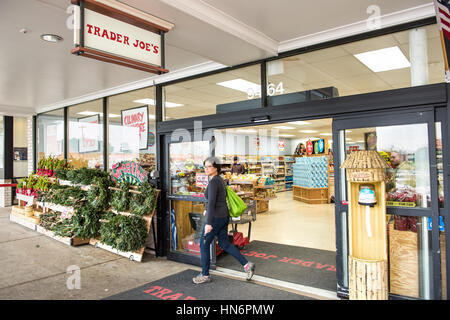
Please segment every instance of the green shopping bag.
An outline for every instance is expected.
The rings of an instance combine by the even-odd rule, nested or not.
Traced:
[[[229,215],[234,218],[240,217],[245,210],[247,209],[247,205],[245,203],[230,187],[225,185],[226,193],[226,199],[229,212]]]

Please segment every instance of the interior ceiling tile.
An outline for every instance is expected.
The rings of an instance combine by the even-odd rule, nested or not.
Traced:
[[[336,79],[340,79],[345,78],[351,76],[355,76],[367,73],[369,69],[355,58],[356,57],[350,56],[346,56],[335,59],[318,63],[313,64],[313,66],[325,73],[327,73]]]
[[[399,45],[398,41],[391,35],[385,35],[378,37],[359,41],[342,45],[342,48],[348,51],[352,55],[370,51],[391,47]]]
[[[329,60],[345,56],[349,54],[342,46],[337,46],[339,47],[334,47],[328,48],[321,50],[313,51],[308,53],[302,54],[298,56],[299,60],[308,63],[319,63],[323,61]]]

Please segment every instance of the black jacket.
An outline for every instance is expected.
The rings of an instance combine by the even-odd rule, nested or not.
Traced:
[[[206,215],[206,224],[212,225],[213,218],[223,218],[229,216],[228,208],[226,202],[226,197],[225,184],[223,180],[220,176],[216,175],[209,182],[204,194],[206,199],[205,208],[207,212]]]

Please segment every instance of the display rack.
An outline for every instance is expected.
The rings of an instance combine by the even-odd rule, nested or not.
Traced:
[[[274,188],[274,185],[264,185],[258,184],[258,180],[246,181],[232,180],[229,185],[239,185],[246,191],[241,191],[246,197],[250,196],[253,200],[256,200],[256,213],[261,213],[269,211],[269,201],[277,198],[269,192]]]
[[[68,217],[76,212],[73,207],[59,205],[49,202],[43,202],[37,201],[35,197],[32,197],[18,194],[19,206],[13,206],[10,216],[10,221],[20,224],[28,228],[62,243],[71,246],[77,246],[86,244],[90,244],[111,252],[128,258],[133,261],[141,261],[145,250],[145,246],[135,252],[123,252],[115,249],[108,245],[101,243],[100,238],[90,239],[82,239],[78,237],[62,237],[57,235],[52,231],[40,226],[40,215],[52,211],[59,212]],[[155,208],[149,215],[145,215],[140,218],[146,221],[147,237],[149,235],[153,219],[155,213],[160,190],[156,189],[156,198]],[[76,186],[86,191],[96,185],[86,185],[74,184],[69,181],[52,178],[53,182],[63,185]],[[105,211],[126,216],[131,216],[131,212],[117,212],[111,208]],[[130,193],[140,194],[141,192],[137,191],[134,185],[129,190]],[[113,187],[109,187],[110,190],[121,190],[121,189]],[[100,222],[106,222],[104,219]],[[25,203],[29,205],[24,206]]]
[[[330,175],[329,157],[325,154],[318,154],[320,155],[299,156],[295,156],[297,166],[298,163],[297,159],[303,159],[323,157],[324,162],[321,166],[314,169],[310,164],[306,164],[300,168],[301,167],[294,167],[293,199],[310,204],[323,204],[330,203],[329,181]],[[312,176],[320,178],[320,182],[316,183],[313,182]],[[308,185],[303,184],[307,179]]]
[[[91,238],[89,242],[93,246],[119,255],[127,258],[133,261],[141,262],[144,254],[145,249],[145,245],[137,251],[133,252],[129,252],[121,251],[101,242],[101,236],[96,238]],[[155,207],[149,215],[139,216],[131,214],[129,211],[125,212],[121,212],[117,211],[110,207],[107,211],[111,212],[117,215],[130,216],[134,216],[142,218],[146,222],[147,234],[147,238],[150,232],[152,224],[152,220],[156,211],[156,208],[160,190],[157,189],[155,198],[156,200]],[[128,190],[128,192],[137,194],[141,194],[141,192],[136,190],[133,187]],[[110,190],[121,191],[120,188],[113,187],[109,187]],[[101,220],[102,223],[108,222],[105,220]]]
[[[286,156],[284,157],[285,171],[285,190],[288,191],[292,190],[293,188],[293,163],[295,162],[295,158],[290,156]]]

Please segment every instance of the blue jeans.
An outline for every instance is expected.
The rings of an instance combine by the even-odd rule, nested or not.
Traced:
[[[240,252],[238,248],[229,241],[228,234],[228,230],[229,216],[224,218],[213,218],[212,227],[212,231],[206,234],[206,241],[205,238],[205,228],[203,228],[202,235],[200,241],[201,255],[202,271],[202,275],[209,276],[210,262],[210,246],[213,241],[215,236],[217,237],[220,247],[226,252],[232,255],[236,259],[237,259],[242,266],[246,265],[248,262],[243,256]]]

